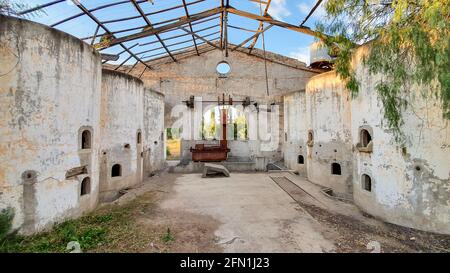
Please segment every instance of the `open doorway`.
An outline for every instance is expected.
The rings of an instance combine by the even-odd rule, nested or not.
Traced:
[[[248,140],[248,125],[247,120],[243,111],[235,107],[228,106],[227,117],[227,140]],[[218,105],[206,111],[203,115],[202,124],[202,139],[207,140],[220,140],[222,136],[222,132],[221,109]]]
[[[166,160],[171,161],[180,160],[181,150],[181,130],[178,128],[167,128],[166,131]]]

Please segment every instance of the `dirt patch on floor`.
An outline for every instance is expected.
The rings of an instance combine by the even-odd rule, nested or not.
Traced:
[[[164,200],[173,194],[173,187],[177,174],[168,174],[166,173],[158,177],[154,177],[142,186],[131,191],[120,199],[109,205],[105,206],[102,210],[113,210],[117,208],[126,208],[131,216],[130,226],[134,231],[134,237],[117,240],[117,244],[102,247],[96,250],[100,252],[193,252],[222,252],[223,250],[217,243],[218,240],[214,234],[215,230],[219,227],[220,223],[212,217],[185,212],[165,209],[160,209],[159,204]]]
[[[373,241],[380,242],[381,252],[391,253],[400,252],[398,253],[425,252],[450,252],[450,236],[425,232],[386,223],[380,225],[379,227],[367,224],[359,220],[349,216],[333,213],[329,211],[310,204],[299,203],[311,216],[325,226],[328,229],[324,236],[336,242],[336,252],[368,252],[377,251],[374,248],[368,249],[367,245]]]
[[[378,250],[375,242],[379,242],[380,251],[385,253],[438,252],[450,252],[450,236],[426,232],[386,223],[381,223],[377,226],[369,224],[349,216],[333,213],[325,209],[309,204],[297,201],[301,207],[307,211],[311,216],[323,225],[324,229],[324,237],[335,242],[337,252],[377,252]],[[372,244],[372,248],[367,246]]]
[[[138,187],[131,189],[121,197],[112,203],[102,205],[95,211],[77,219],[69,220],[54,226],[52,230],[31,236],[22,236],[15,234],[11,234],[4,240],[0,241],[0,252],[55,252],[59,253],[63,252],[78,251],[76,246],[72,249],[66,249],[69,242],[76,242],[83,252],[221,252],[222,248],[218,244],[214,234],[220,223],[211,217],[184,212],[160,209],[159,204],[164,200],[170,197],[176,175],[166,174],[161,175],[157,174]]]
[[[314,198],[302,188],[284,177],[273,177],[274,182],[288,194],[305,211],[320,224],[324,237],[335,242],[337,252],[403,252],[450,252],[450,236],[421,231],[379,221],[368,215],[361,212],[360,217],[345,215],[326,209],[320,201]]]

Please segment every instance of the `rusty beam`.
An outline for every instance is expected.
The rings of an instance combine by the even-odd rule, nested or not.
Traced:
[[[269,26],[256,33],[250,37],[248,38],[238,45],[235,46],[231,51],[237,50],[239,48],[243,46],[251,40],[255,38],[255,37],[263,32],[267,31],[268,30],[273,27],[273,25],[269,25]]]
[[[259,37],[259,33],[254,39],[250,46],[249,47],[249,52],[250,54],[256,44]],[[263,16],[267,16],[268,15],[268,11],[271,3],[271,0],[268,0],[268,1],[265,8],[264,13],[263,11]],[[258,32],[262,30],[264,26],[264,23],[262,22],[259,23]]]
[[[184,0],[182,0],[186,16],[189,19],[190,18],[186,3],[186,1]],[[197,54],[198,56],[199,54],[196,41],[193,34],[192,33],[192,38]],[[190,31],[193,33],[194,32],[192,27],[192,23],[190,22],[189,21],[189,25]]]
[[[228,57],[228,13],[227,9],[225,9],[224,14],[224,43],[225,57]],[[228,0],[227,1],[227,8],[229,4]]]
[[[143,25],[141,26],[124,29],[119,30],[111,32],[111,33],[115,35],[120,33],[127,32],[135,30],[141,30],[146,27]],[[193,23],[191,24],[194,25],[201,24],[205,22],[206,22],[219,18],[217,15],[216,17],[214,17],[208,18],[204,20],[200,20]],[[153,24],[154,27],[158,25],[169,23],[178,20],[178,18],[174,18],[176,19],[173,19],[157,22]],[[87,37],[81,38],[81,40],[85,40],[92,39],[93,36],[91,36]],[[162,32],[160,33],[171,31],[170,29]],[[149,43],[144,43],[140,46],[145,45]],[[156,41],[153,43],[157,43],[160,41]],[[166,40],[170,38],[168,38],[163,39]],[[197,32],[200,31],[199,29]]]
[[[175,49],[173,54],[176,56],[180,54],[187,53],[185,52],[195,51],[195,49],[189,50],[186,49],[192,48],[194,47],[190,45],[188,46],[187,46]],[[144,61],[148,62],[160,59],[166,58],[168,57],[167,54],[163,56],[160,55],[164,54],[165,53],[161,53],[157,54],[146,56],[148,58],[159,56],[160,56],[162,57],[151,59],[147,59]],[[219,39],[219,37],[215,38],[207,41],[211,42],[215,41]],[[199,46],[207,43],[205,42],[202,42],[198,43]],[[215,49],[217,49],[217,47],[212,47]]]
[[[127,17],[115,19],[104,21],[101,23],[107,24],[111,23],[115,23],[125,21],[132,20],[140,18],[140,16],[129,16],[131,17]],[[177,6],[176,6],[157,11],[151,12],[144,14],[147,16],[154,15],[177,9],[184,7],[182,6],[184,5],[179,5]],[[189,5],[187,6],[199,3],[204,1],[206,0],[197,0],[186,4]],[[144,2],[148,1],[146,0],[142,1],[142,0],[141,1],[137,1],[138,4]]]
[[[303,26],[306,22],[319,6],[322,2],[322,0],[318,0],[314,6],[305,18],[301,23],[299,26]]]
[[[182,37],[188,36],[191,34],[187,33],[183,33],[185,34],[176,35],[168,37],[164,39],[166,41]],[[207,27],[197,30],[196,33],[198,33],[207,30],[212,29],[220,25],[214,25],[212,26]],[[159,41],[151,41],[153,42],[144,43],[140,44],[141,48],[143,46],[154,44],[158,42]]]
[[[287,29],[302,33],[313,36],[323,39],[325,36],[325,34],[315,31],[314,31],[307,27],[302,26],[298,26],[292,25],[288,23],[276,20],[269,16],[262,16],[240,10],[238,10],[232,7],[228,7],[230,8],[226,8],[226,11],[233,14],[262,22],[269,23],[269,24],[281,27]]]
[[[127,49],[130,50],[135,47],[139,45],[139,43],[137,43],[131,46],[126,49],[125,49],[115,55],[118,55],[120,58],[120,54],[121,55],[126,52],[127,52]],[[108,60],[105,60],[101,63],[104,64],[108,62]]]
[[[157,47],[159,48],[154,48],[147,50],[135,53],[137,54],[135,55],[139,55],[155,51],[162,49],[162,47]],[[177,45],[183,44],[191,41],[191,39],[187,40],[185,40],[171,44],[167,44],[167,47],[171,47]],[[209,37],[215,35],[219,33],[219,31],[218,31],[202,36],[204,38]],[[190,35],[189,32],[188,34]]]
[[[220,50],[221,48],[218,46],[212,43],[201,36],[200,36],[197,34],[193,32],[191,32],[188,30],[182,27],[180,27],[180,29],[190,34],[203,41],[207,43],[211,46],[215,47]]]
[[[255,33],[259,31],[257,30],[253,30],[245,28],[232,25],[228,24],[228,27],[231,28],[240,30],[248,32],[252,32]]]
[[[223,51],[224,46],[223,39],[223,23],[224,13],[222,10],[220,17],[220,29],[221,33],[220,34],[220,46]],[[221,4],[220,7],[223,8],[224,8],[224,0],[221,0]]]
[[[100,28],[100,25],[97,25],[96,29],[91,41],[91,45],[93,45],[95,41],[95,40],[97,37],[98,32]]]
[[[105,32],[112,35],[109,29],[107,28],[90,12],[89,11],[85,6],[80,3],[76,3],[78,2],[76,0],[72,0],[73,3],[82,11],[96,23],[102,27]],[[139,61],[145,66],[150,69],[152,68],[145,63],[125,46],[121,43],[116,43],[118,44],[134,58]]]
[[[149,29],[138,33],[125,36],[120,38],[115,38],[105,47],[109,47],[125,42],[138,39],[156,34],[165,31],[172,29],[177,28],[191,22],[197,21],[220,13],[225,9],[219,7],[218,8],[214,8],[206,11],[195,14],[190,16],[190,18],[182,17],[176,22],[162,26],[158,28]]]
[[[22,16],[23,15],[37,11],[56,4],[67,1],[65,0],[56,0],[58,1],[54,1],[41,5],[35,7],[18,13],[18,15]]]
[[[128,3],[128,0],[124,0],[119,2],[111,3],[96,7],[96,8],[89,9],[88,11],[92,13],[92,12],[100,10],[114,6]],[[83,13],[85,12],[80,12],[82,13],[76,14],[74,15],[57,22],[49,26],[54,27],[58,25],[72,20],[87,14]],[[144,0],[140,0],[139,2],[146,1]]]
[[[133,5],[139,13],[144,20],[148,26],[148,27],[152,29],[153,27],[152,23],[150,21],[143,11],[139,4],[135,1],[137,0],[130,0]],[[167,47],[164,42],[158,34],[155,34],[158,40],[161,44],[172,59],[175,63],[177,61],[173,56],[170,51]]]

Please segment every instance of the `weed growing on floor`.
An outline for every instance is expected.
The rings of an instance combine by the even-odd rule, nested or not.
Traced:
[[[162,236],[162,241],[167,244],[168,243],[173,242],[175,239],[170,230],[170,228],[167,228],[167,232]]]
[[[70,220],[57,225],[56,225],[52,231],[39,234],[27,237],[19,235],[12,235],[6,238],[0,246],[0,252],[66,252],[66,247],[69,242],[74,241],[78,242],[80,245],[82,250],[87,250],[92,249],[106,242],[107,238],[107,234],[110,229],[109,225],[114,219],[113,215],[107,213],[106,215],[86,216],[76,220]]]
[[[68,243],[72,241],[78,242],[83,252],[101,251],[106,248],[112,251],[137,251],[143,248],[146,241],[145,234],[140,233],[137,227],[132,225],[134,212],[140,207],[134,202],[124,206],[117,206],[110,208],[73,220],[69,220],[59,224],[55,225],[51,231],[41,233],[31,236],[23,236],[15,234],[7,235],[4,240],[0,240],[0,252],[45,252],[69,252],[66,248]]]

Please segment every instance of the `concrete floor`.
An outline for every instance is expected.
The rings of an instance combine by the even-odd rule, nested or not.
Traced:
[[[362,212],[351,202],[344,202],[331,197],[322,192],[323,188],[310,182],[303,177],[286,172],[252,173],[240,173],[232,172],[230,177],[201,178],[201,174],[177,174],[164,171],[148,178],[143,184],[133,189],[113,203],[118,206],[133,202],[141,205],[131,225],[140,230],[148,231],[149,237],[144,236],[139,240],[149,240],[149,246],[141,251],[146,252],[317,252],[450,252],[450,236],[429,233],[385,223]],[[153,235],[164,234],[169,227],[176,239],[170,243],[155,241]]]
[[[225,252],[334,252],[334,243],[323,236],[324,230],[319,222],[318,222],[306,212],[282,189],[273,181],[268,173],[233,173],[230,178],[201,178],[201,174],[188,174],[177,176],[171,196],[162,202],[161,207],[165,209],[169,209],[210,216],[222,223],[215,232],[218,242],[223,248]]]

